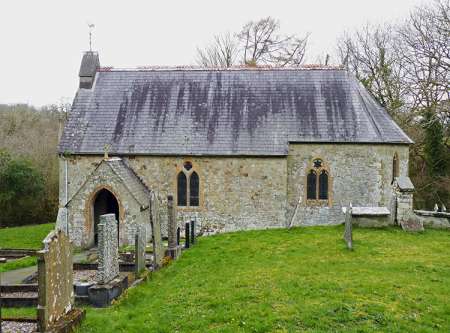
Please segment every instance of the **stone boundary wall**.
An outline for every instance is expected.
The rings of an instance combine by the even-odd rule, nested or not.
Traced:
[[[450,229],[450,213],[442,212],[429,211],[419,210],[414,210],[415,214],[423,224],[424,228],[439,229]]]

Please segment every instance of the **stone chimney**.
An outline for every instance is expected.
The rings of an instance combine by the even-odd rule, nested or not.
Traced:
[[[92,51],[88,51],[84,53],[81,64],[79,72],[79,76],[80,80],[79,86],[80,88],[91,89],[94,81],[96,73],[100,66],[99,56],[97,52]]]

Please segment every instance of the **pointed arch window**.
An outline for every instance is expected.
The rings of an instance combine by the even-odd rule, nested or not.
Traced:
[[[318,185],[319,191],[318,189],[319,200],[327,200],[328,198],[328,175],[326,171],[324,170],[322,170],[319,177],[319,187]]]
[[[183,169],[178,173],[177,178],[177,202],[178,206],[194,207],[199,206],[200,202],[200,180],[197,172],[195,171],[191,162],[185,162],[183,165]]]
[[[326,167],[321,159],[316,159],[311,163],[311,167],[308,172],[306,179],[306,194],[307,202],[312,203],[324,203],[329,201],[330,197],[330,180],[328,168]]]
[[[392,183],[394,182],[395,178],[399,177],[399,159],[397,153],[395,153],[393,157],[392,170]]]
[[[307,177],[307,199],[312,200],[318,199],[317,198],[317,193],[316,189],[317,185],[317,174],[314,170],[310,170],[310,171]]]
[[[187,204],[187,178],[184,172],[180,171],[178,175],[177,180],[177,200],[178,206],[186,206]]]
[[[190,191],[189,195],[190,201],[190,206],[199,206],[199,179],[198,175],[194,170],[190,176]]]

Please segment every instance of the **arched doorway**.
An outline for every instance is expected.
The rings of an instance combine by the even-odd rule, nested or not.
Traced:
[[[93,205],[94,229],[94,242],[96,246],[98,243],[98,224],[100,221],[100,216],[106,214],[114,213],[117,221],[118,233],[119,237],[119,205],[117,200],[115,196],[111,192],[106,189],[101,189],[96,195]]]

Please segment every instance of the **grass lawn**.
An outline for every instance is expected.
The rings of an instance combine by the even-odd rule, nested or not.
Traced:
[[[54,223],[49,223],[47,224],[31,225],[18,227],[2,228],[0,230],[0,248],[10,248],[33,249],[42,249],[42,241],[47,235],[54,227]]]
[[[6,228],[0,229],[0,248],[9,248],[32,249],[42,249],[42,241],[54,227],[53,223],[48,224],[44,224],[27,226]],[[35,257],[27,257],[0,264],[0,272],[4,272],[35,265],[37,261]]]
[[[429,230],[422,234],[409,234],[394,228],[380,230],[354,229],[355,251],[347,251],[342,240],[343,226],[242,232],[200,238],[198,245],[183,254],[180,260],[159,271],[146,283],[133,289],[115,305],[107,309],[88,309],[86,320],[79,332],[112,332],[296,332],[300,331],[319,332],[380,332],[450,332],[450,232]]]
[[[25,257],[23,258],[17,259],[0,264],[0,273],[27,267],[33,266],[37,264],[37,258],[35,257]]]
[[[32,307],[27,307],[29,308],[2,308],[2,317],[5,318],[30,318],[32,319],[37,317],[37,309]]]

